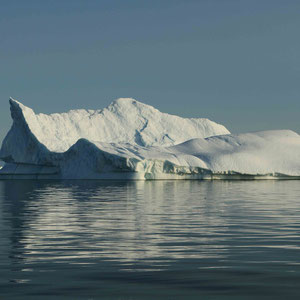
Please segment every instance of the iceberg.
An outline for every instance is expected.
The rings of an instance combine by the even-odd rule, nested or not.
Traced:
[[[183,118],[165,113],[131,98],[122,98],[112,102],[108,107],[100,110],[72,110],[66,113],[44,114],[36,114],[32,109],[13,99],[9,100],[13,125],[3,141],[0,153],[0,159],[6,163],[0,171],[0,178],[75,179],[108,179],[143,180],[166,179],[235,179],[300,178],[300,136],[295,132],[288,130],[277,130],[233,135],[224,126],[204,118]]]

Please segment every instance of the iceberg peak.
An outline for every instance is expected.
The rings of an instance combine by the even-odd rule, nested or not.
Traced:
[[[34,114],[34,112],[29,108],[24,105],[20,102],[10,97],[9,100],[10,106],[11,116],[14,122],[25,122],[26,124],[26,116]]]
[[[113,111],[122,111],[127,113],[131,111],[133,112],[142,111],[150,111],[155,112],[153,111],[159,112],[159,110],[158,110],[152,106],[141,102],[133,98],[119,98],[115,100],[105,109],[107,109]]]
[[[25,106],[21,103],[11,97],[9,99],[10,109],[14,111],[20,110],[21,111],[23,110]]]
[[[133,98],[118,98],[111,102],[113,103],[109,104],[113,106],[118,105],[130,105],[139,103],[137,104],[141,105],[147,105],[143,103],[138,101]]]
[[[32,111],[32,110],[24,105],[20,102],[16,100],[11,97],[10,96],[9,101],[11,111],[22,113],[24,111],[28,110]]]
[[[20,105],[21,103],[11,97],[9,97],[9,103],[12,105]]]

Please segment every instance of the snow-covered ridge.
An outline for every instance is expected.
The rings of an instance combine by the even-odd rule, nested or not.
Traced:
[[[33,110],[12,99],[10,101],[13,124],[2,144],[0,156],[7,163],[0,172],[0,177],[29,176],[30,178],[103,179],[172,179],[259,178],[300,178],[300,137],[297,133],[288,130],[266,131],[236,135],[231,135],[225,127],[206,119],[187,119],[162,113],[152,107],[131,99],[118,99],[105,109],[96,111],[74,110],[67,113],[46,115],[42,114],[36,115]]]
[[[136,144],[142,146],[169,146],[183,142],[192,138],[205,137],[229,133],[229,131],[223,126],[207,119],[189,119],[163,113],[151,106],[142,103],[130,98],[121,98],[111,103],[108,107],[101,110],[72,110],[66,113],[57,113],[48,115],[44,114],[35,114],[33,110],[25,106],[16,100],[10,99],[11,110],[14,121],[17,115],[23,115],[24,119],[34,136],[51,151],[60,152],[65,152],[82,137],[88,140],[110,143],[125,143]]]

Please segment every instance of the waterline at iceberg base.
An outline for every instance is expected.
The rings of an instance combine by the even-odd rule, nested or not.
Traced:
[[[10,98],[10,107],[13,124],[2,144],[0,158],[6,163],[0,171],[0,179],[103,179],[146,180],[165,179],[300,179],[300,136],[295,132],[288,130],[275,130],[233,135],[223,126],[207,119],[197,118],[184,118],[163,113],[152,107],[130,98],[121,98],[111,103],[108,107],[101,110],[72,110],[66,113],[56,114],[35,114],[33,110]]]

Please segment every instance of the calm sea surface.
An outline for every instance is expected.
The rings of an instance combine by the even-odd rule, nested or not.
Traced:
[[[300,299],[300,181],[172,181],[126,182],[76,181],[0,181],[0,299],[171,299]]]

